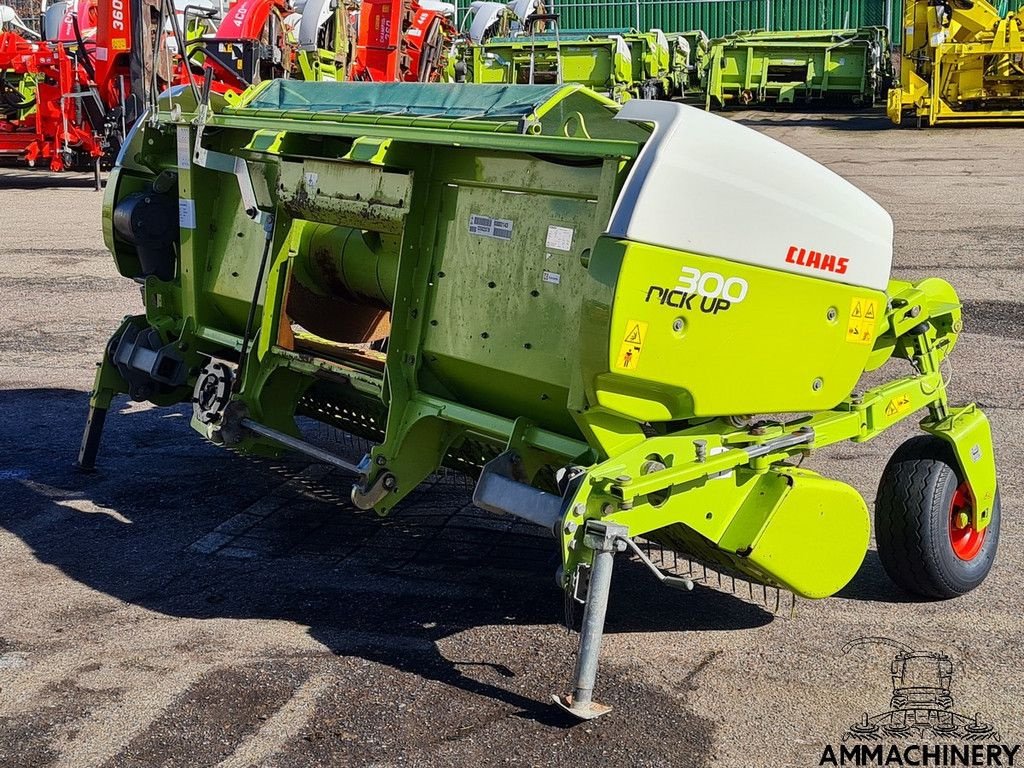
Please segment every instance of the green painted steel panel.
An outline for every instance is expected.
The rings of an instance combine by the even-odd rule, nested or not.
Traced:
[[[849,28],[886,25],[886,9],[890,10],[889,28],[894,41],[900,41],[902,0],[766,0],[550,0],[547,7],[560,14],[561,29],[634,28],[645,30],[655,27],[668,32],[702,29],[711,37],[719,37],[741,30],[762,29],[781,30]],[[472,0],[458,0],[461,14]]]

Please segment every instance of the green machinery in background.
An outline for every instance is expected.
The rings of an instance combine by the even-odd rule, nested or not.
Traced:
[[[470,72],[471,82],[479,84],[548,84],[571,83],[583,85],[620,103],[630,98],[633,89],[632,74],[632,55],[629,47],[621,36],[603,36],[577,35],[557,40],[546,35],[493,38],[482,44],[471,46],[472,66]]]
[[[18,74],[8,71],[0,71],[0,119],[11,119],[21,121],[26,119],[36,111],[36,75],[30,73]]]
[[[462,62],[460,80],[478,83],[529,84],[578,83],[622,103],[631,98],[663,99],[702,95],[708,109],[737,105],[784,104],[823,102],[872,107],[893,80],[887,31],[883,27],[775,32],[743,31],[712,41],[700,30],[667,33],[655,28],[643,33],[634,29],[590,29],[561,31],[556,30],[533,34],[529,29],[513,37],[490,38],[485,43],[460,45],[455,58]],[[557,18],[548,13],[544,20]]]
[[[121,275],[142,285],[146,312],[126,318],[108,343],[97,375],[78,463],[93,468],[105,417],[115,396],[191,407],[193,428],[214,442],[251,454],[303,453],[353,475],[352,504],[386,515],[432,473],[445,466],[476,476],[475,504],[543,526],[561,557],[557,583],[584,608],[572,693],[557,702],[580,719],[608,711],[592,698],[615,553],[629,550],[669,587],[693,588],[690,578],[665,574],[633,541],[642,536],[754,581],[818,599],[841,589],[859,569],[870,539],[869,509],[855,488],[798,465],[803,456],[838,442],[863,442],[917,414],[924,433],[897,450],[882,476],[875,514],[880,558],[897,583],[919,594],[944,598],[974,589],[989,571],[998,541],[999,509],[991,434],[981,409],[950,404],[941,369],[962,328],[960,303],[944,280],[890,281],[893,223],[869,197],[801,154],[728,120],[676,103],[635,99],[622,106],[577,85],[372,84],[265,81],[228,106],[208,90],[197,107],[189,90],[173,92],[130,135],[105,190],[104,237]],[[373,448],[358,462],[309,442],[301,416],[365,437]],[[856,389],[862,374],[894,358],[910,364],[866,390]],[[721,227],[724,208],[743,220],[755,215],[761,227]]]
[[[472,57],[471,80],[476,83],[507,84],[581,84],[621,103],[631,98],[669,98],[691,82],[689,47],[683,38],[673,36],[673,45],[661,30],[653,29],[647,32],[632,30],[574,30],[567,32],[526,33],[507,38],[494,38],[466,49]]]
[[[706,68],[710,40],[702,30],[693,30],[685,32],[674,32],[665,34],[669,49],[669,80],[671,84],[671,96],[682,97],[702,91],[702,84]]]
[[[740,32],[711,41],[704,83],[707,108],[723,108],[730,105],[787,104],[826,101],[871,107],[885,92],[892,77],[887,30],[882,27],[867,27],[858,29],[848,29],[771,32],[762,31]]]
[[[674,79],[670,77],[673,63],[671,50],[666,36],[662,30],[654,29],[647,32],[632,30],[621,33],[631,51],[631,72],[632,90],[637,97],[651,99],[668,98],[672,95]]]

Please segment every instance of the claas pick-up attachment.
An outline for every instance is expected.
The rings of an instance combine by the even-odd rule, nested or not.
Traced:
[[[576,85],[449,85],[298,82],[262,82],[230,107],[215,94],[198,125],[185,92],[174,98],[181,111],[159,111],[132,133],[106,190],[105,237],[119,272],[143,286],[146,314],[126,318],[105,351],[93,394],[80,463],[94,463],[104,414],[119,393],[160,405],[192,403],[192,426],[204,437],[250,455],[296,450],[353,475],[352,504],[385,515],[441,466],[476,476],[474,501],[480,508],[525,519],[549,531],[562,560],[557,583],[585,607],[575,677],[557,702],[575,716],[588,719],[607,711],[593,696],[614,558],[629,551],[671,587],[691,588],[690,579],[662,573],[633,543],[638,537],[747,580],[815,599],[833,595],[855,576],[870,542],[868,504],[852,486],[798,465],[801,457],[840,442],[866,442],[905,419],[918,418],[922,433],[899,448],[883,471],[874,512],[881,564],[903,589],[936,599],[959,595],[981,584],[996,552],[1000,515],[991,434],[980,408],[950,403],[942,368],[962,329],[960,302],[946,281],[891,281],[893,227],[889,215],[867,196],[814,161],[752,130],[679,103],[636,100],[621,105]],[[296,417],[325,421],[371,442],[363,462],[349,462],[304,438]],[[861,389],[861,376],[896,358],[907,363],[902,374]]]

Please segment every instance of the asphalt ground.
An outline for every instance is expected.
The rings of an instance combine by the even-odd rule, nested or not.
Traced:
[[[891,130],[882,116],[742,113],[731,116],[809,154],[873,195],[896,220],[896,277],[942,276],[954,282],[964,302],[966,329],[951,362],[952,398],[981,403],[992,420],[1000,471],[1003,523],[998,559],[986,584],[965,597],[943,603],[913,600],[889,583],[873,550],[849,587],[825,602],[798,600],[708,574],[689,595],[658,587],[636,563],[621,558],[616,570],[599,680],[599,697],[615,710],[593,724],[571,725],[548,704],[549,694],[568,689],[575,647],[553,579],[555,552],[535,531],[472,508],[469,483],[455,475],[433,478],[386,520],[350,508],[345,479],[299,459],[252,460],[209,446],[189,429],[187,412],[119,401],[109,419],[96,475],[73,472],[95,361],[122,316],[141,309],[138,287],[117,275],[101,240],[100,201],[89,177],[0,169],[0,623],[0,767],[27,768],[551,765],[818,766],[825,744],[838,745],[851,724],[889,707],[891,647],[873,645],[842,653],[847,641],[879,636],[952,658],[954,708],[997,728],[1002,742],[1017,744],[1024,719],[1024,660],[1020,592],[1022,527],[1024,300],[1019,213],[1024,203],[1019,129]],[[914,430],[906,425],[868,444],[839,446],[811,456],[808,466],[851,483],[871,502],[887,456]],[[743,226],[742,216],[724,206],[722,226]],[[342,436],[323,434],[342,450],[359,451]],[[799,334],[780,328],[787,343],[799,343]]]

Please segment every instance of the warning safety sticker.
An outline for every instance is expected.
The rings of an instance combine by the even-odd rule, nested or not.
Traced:
[[[851,301],[850,312],[846,334],[846,341],[861,344],[874,344],[876,327],[879,312],[879,300],[870,298],[854,297]]]
[[[892,398],[885,408],[885,415],[891,417],[895,417],[909,409],[911,406],[911,400],[908,394],[901,394]]]
[[[624,336],[616,362],[616,367],[623,370],[636,370],[639,361],[647,331],[648,324],[642,321],[630,320],[627,324]]]

